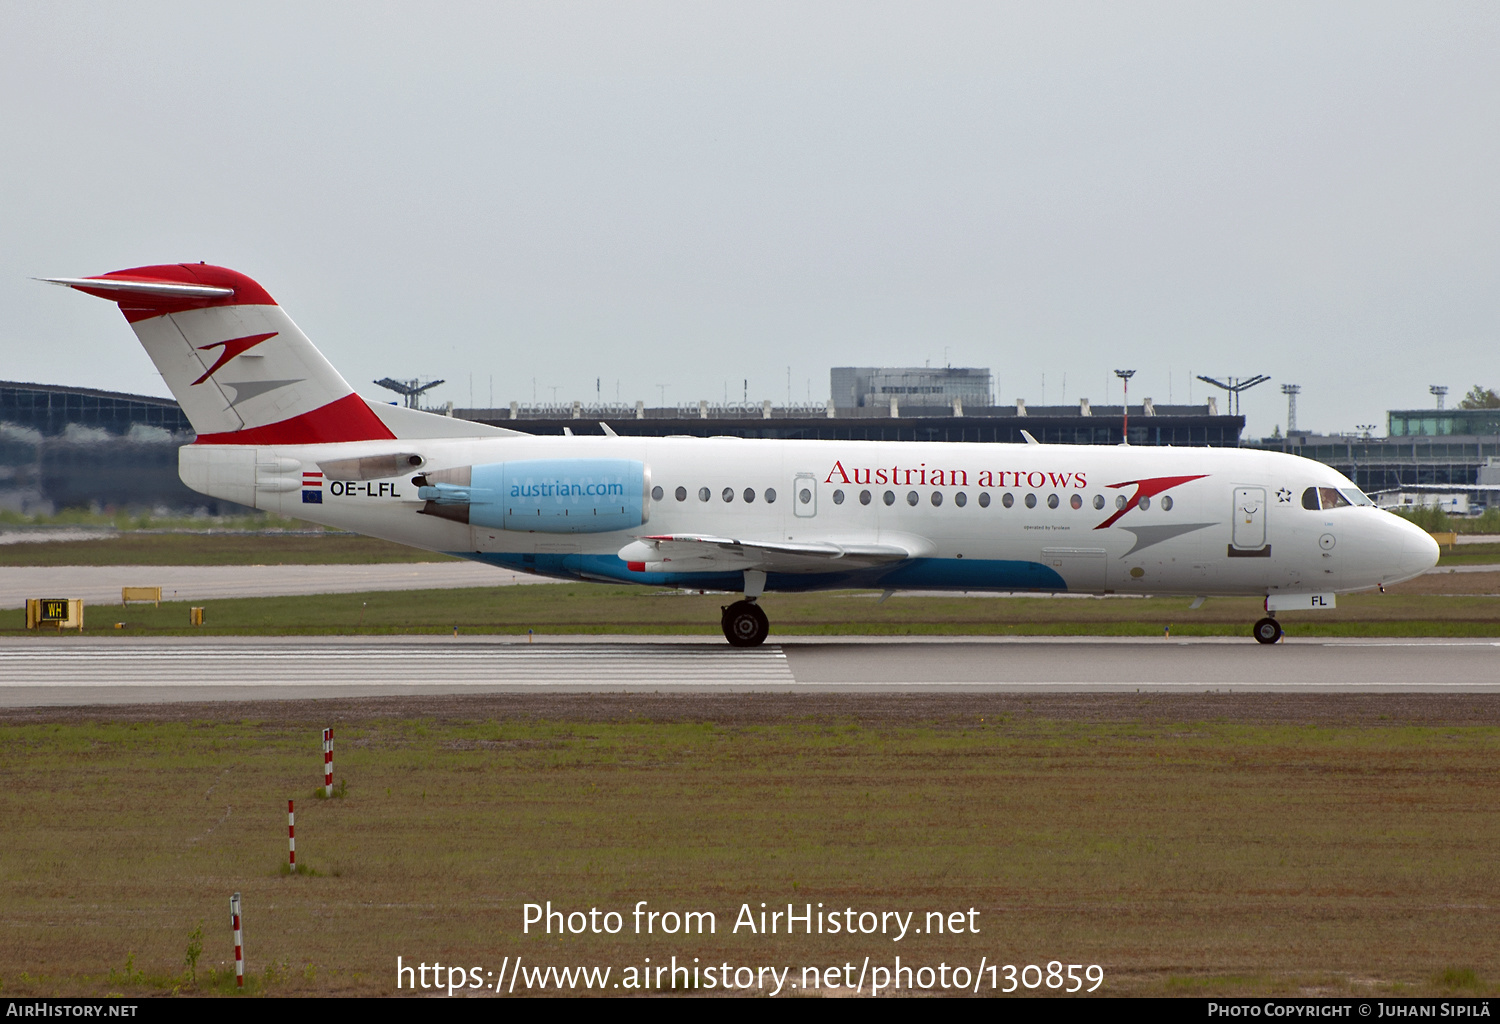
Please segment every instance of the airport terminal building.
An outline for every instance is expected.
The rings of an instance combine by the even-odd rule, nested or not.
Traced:
[[[26,513],[50,513],[66,508],[157,508],[178,511],[202,510],[220,515],[240,508],[189,490],[177,477],[177,448],[195,437],[185,416],[175,400],[91,389],[18,382],[0,382],[0,508]]]
[[[989,371],[919,369],[860,376],[872,399],[865,405],[796,405],[700,403],[661,408],[622,404],[512,405],[494,409],[445,408],[431,411],[535,434],[602,433],[601,421],[625,436],[734,436],[750,438],[997,443],[1023,443],[1028,435],[1043,443],[1113,445],[1124,441],[1125,411],[1121,406],[1027,406],[1023,400],[1004,406],[988,401]],[[242,508],[189,491],[177,477],[177,448],[195,437],[183,413],[172,399],[32,383],[0,382],[0,507],[25,512],[50,512],[69,507],[166,509],[179,513],[233,514]],[[1331,465],[1370,493],[1461,492],[1469,510],[1500,504],[1500,410],[1391,411],[1387,438],[1295,432],[1289,437],[1244,440],[1244,417],[1221,415],[1212,399],[1204,405],[1130,405],[1128,439],[1134,445],[1243,446],[1290,452]],[[975,391],[881,391],[875,389],[949,387]]]
[[[1500,409],[1392,410],[1387,413],[1388,436],[1322,435],[1298,431],[1286,437],[1263,439],[1248,446],[1284,451],[1322,462],[1345,474],[1369,495],[1401,496],[1384,504],[1440,503],[1457,512],[1471,512],[1500,505]]]
[[[1124,410],[1119,406],[1080,405],[1029,407],[1021,400],[1013,406],[917,405],[899,403],[860,408],[838,408],[830,401],[826,406],[750,406],[709,404],[660,409],[575,404],[570,408],[513,404],[509,409],[452,409],[453,416],[531,433],[602,433],[601,421],[619,434],[634,436],[731,436],[751,438],[996,443],[1024,443],[1028,433],[1040,443],[1119,444],[1123,440]],[[1239,446],[1244,417],[1219,415],[1215,405],[1155,407],[1149,403],[1130,407],[1128,428],[1132,445]]]
[[[952,408],[957,401],[962,408],[977,409],[993,405],[992,376],[990,370],[983,368],[926,367],[916,368],[835,367],[830,370],[830,400],[836,409],[846,412],[858,409],[889,410],[893,402],[913,407]]]

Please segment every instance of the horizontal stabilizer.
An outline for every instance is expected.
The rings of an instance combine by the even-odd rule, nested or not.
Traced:
[[[39,278],[35,280],[95,292],[122,293],[189,298],[213,298],[230,296],[236,292],[233,288],[207,285],[111,277],[89,278]]]

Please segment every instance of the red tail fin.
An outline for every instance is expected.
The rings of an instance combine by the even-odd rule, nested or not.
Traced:
[[[257,282],[232,270],[204,264],[178,264],[134,268],[94,277],[44,279],[116,302],[192,423],[201,444],[290,444],[393,439],[394,435]]]

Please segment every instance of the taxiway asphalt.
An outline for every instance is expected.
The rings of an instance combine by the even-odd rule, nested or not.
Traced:
[[[122,587],[162,587],[162,600],[195,601],[332,593],[489,587],[559,581],[472,562],[449,561],[445,562],[309,565],[7,567],[0,574],[0,609],[24,608],[27,598],[46,597],[82,598],[87,608],[97,605],[120,605]]]

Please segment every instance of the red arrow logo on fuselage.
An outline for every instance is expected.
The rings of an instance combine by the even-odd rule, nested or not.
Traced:
[[[223,350],[212,367],[192,383],[196,385],[203,383],[231,359],[264,341],[277,335],[278,331],[228,340],[197,347],[201,352],[223,345]]]
[[[1101,529],[1109,527],[1131,510],[1137,507],[1142,499],[1150,498],[1181,484],[1194,480],[1204,478],[1207,474],[1161,477],[1128,481],[1107,485],[1111,488],[1120,488],[1135,485],[1137,490],[1127,501],[1124,507],[1119,509],[1104,522],[1094,528]]]

